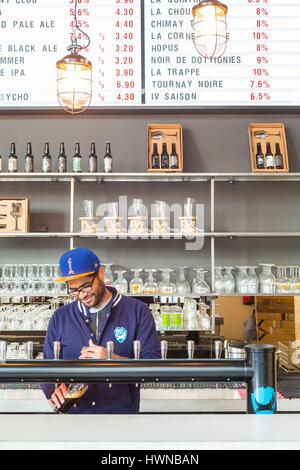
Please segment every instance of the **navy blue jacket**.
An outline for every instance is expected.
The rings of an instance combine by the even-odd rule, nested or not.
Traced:
[[[114,354],[125,357],[134,358],[133,347],[133,340],[141,340],[141,359],[160,359],[160,347],[153,318],[148,306],[144,303],[135,299],[118,294],[114,288],[109,288],[114,296],[111,310],[101,322],[98,345],[106,347],[107,341],[114,341]],[[89,327],[91,321],[89,311],[81,302],[75,301],[56,310],[50,320],[44,346],[44,359],[54,359],[53,346],[53,341],[61,341],[61,348],[60,359],[79,359],[82,347],[88,346],[90,338],[96,344],[95,338]],[[86,393],[69,412],[75,414],[86,413],[90,414],[107,413],[139,413],[140,397],[140,390],[134,385],[126,384],[114,385],[110,388],[105,384],[90,384]],[[51,397],[55,386],[51,384],[41,384],[47,399]]]

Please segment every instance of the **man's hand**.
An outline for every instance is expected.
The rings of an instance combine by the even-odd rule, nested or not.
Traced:
[[[89,341],[89,346],[87,347],[82,348],[81,353],[81,354],[78,359],[100,359],[104,360],[107,359],[107,349],[101,346],[99,346],[95,344],[90,340]],[[112,358],[115,359],[127,359],[124,357],[113,354]]]
[[[60,386],[56,388],[48,401],[49,405],[54,409],[56,408],[60,408],[61,406],[64,402],[65,401],[64,396],[65,396],[67,392],[67,388],[65,384],[61,384]]]
[[[82,348],[81,353],[79,359],[107,359],[107,352],[106,348],[99,346],[95,344],[90,340],[89,342],[89,346],[87,347]]]

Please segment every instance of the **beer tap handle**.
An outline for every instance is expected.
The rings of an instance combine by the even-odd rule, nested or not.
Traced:
[[[195,344],[196,343],[192,340],[189,340],[187,343],[188,355],[188,359],[191,360],[194,358]]]
[[[114,349],[114,345],[113,341],[109,341],[106,343],[107,355],[107,359],[110,360],[112,359]]]
[[[168,348],[168,342],[166,340],[162,340],[164,341],[161,341],[161,358],[162,360],[166,360],[167,356]]]
[[[220,359],[221,358],[222,350],[222,341],[218,340],[214,342],[215,352],[215,357],[216,359]]]
[[[135,360],[136,360],[140,359],[141,347],[141,341],[137,340],[136,339],[133,343],[134,356]]]
[[[53,344],[54,359],[57,360],[61,359],[60,358],[61,345],[60,341],[54,341]]]
[[[7,342],[5,341],[0,341],[0,361],[6,361],[7,347]]]

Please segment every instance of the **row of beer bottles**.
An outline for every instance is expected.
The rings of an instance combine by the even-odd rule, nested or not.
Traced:
[[[275,149],[275,156],[272,152],[271,147],[271,143],[267,141],[266,148],[266,152],[264,156],[262,149],[261,143],[257,143],[256,162],[256,169],[265,169],[269,170],[274,169],[284,169],[283,157],[280,148],[280,144],[276,142]]]
[[[75,143],[75,151],[72,162],[72,171],[75,173],[83,172],[84,160],[81,155],[80,147],[80,143]],[[44,148],[44,153],[42,157],[42,173],[52,173],[52,157],[50,153],[50,147],[49,143],[45,143]],[[88,173],[97,173],[98,169],[98,160],[95,143],[91,143],[90,152],[88,158]],[[16,143],[11,143],[10,153],[8,159],[8,172],[13,173],[18,172],[18,157],[16,151]],[[63,173],[67,172],[67,157],[64,143],[61,143],[57,160],[57,168],[59,173]],[[25,156],[25,173],[34,173],[34,157],[32,151],[32,145],[30,141],[27,145],[27,150]],[[112,172],[112,162],[113,158],[111,152],[111,142],[106,142],[106,149],[104,157],[104,172],[108,173]],[[0,155],[0,171],[2,171],[2,158]]]
[[[176,144],[172,142],[172,147],[170,155],[169,155],[166,142],[162,144],[162,153],[159,155],[157,143],[153,143],[153,152],[151,156],[151,169],[179,169],[179,160],[178,155],[176,149]]]

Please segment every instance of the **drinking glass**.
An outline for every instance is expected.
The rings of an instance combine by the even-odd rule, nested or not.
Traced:
[[[159,332],[162,328],[162,326],[161,317],[159,312],[160,308],[160,305],[158,304],[150,304],[149,307],[151,311],[155,322],[157,332],[158,330]]]
[[[184,208],[184,217],[186,217],[190,218],[195,217],[196,213],[196,203],[195,199],[189,197],[185,199]]]
[[[159,293],[162,294],[172,294],[176,292],[176,288],[175,284],[171,283],[170,279],[171,273],[174,270],[167,268],[165,269],[160,269],[160,270],[162,273],[162,280],[159,284]]]
[[[184,329],[190,331],[199,329],[198,319],[197,308],[196,300],[191,298],[186,298],[184,302],[183,311],[183,317]]]
[[[172,330],[179,331],[181,331],[183,328],[183,311],[182,307],[177,305],[174,305],[170,307],[171,317],[171,326]]]
[[[199,302],[198,304],[199,308],[198,313],[198,317],[199,329],[203,331],[209,331],[211,328],[211,319],[207,312],[207,311],[210,307],[203,302]]]
[[[210,292],[210,288],[208,284],[205,280],[205,273],[209,272],[207,271],[206,271],[202,268],[195,268],[196,273],[196,277],[193,282],[193,293],[199,294],[202,295],[206,294]]]
[[[139,273],[144,270],[143,269],[137,268],[136,269],[132,269],[130,270],[134,272],[134,276],[130,283],[130,293],[133,294],[141,294],[143,291],[143,280],[140,276]]]
[[[144,294],[148,294],[149,295],[158,293],[158,285],[153,275],[153,274],[158,271],[155,269],[145,269],[145,271],[149,273],[148,279],[146,281],[144,285]]]
[[[120,294],[126,294],[128,291],[128,283],[126,279],[124,277],[125,272],[126,274],[126,270],[116,270],[117,278],[115,282],[114,280],[114,286]]]
[[[289,266],[290,273],[289,286],[289,292],[292,293],[297,293],[298,275],[298,271],[297,266]]]
[[[218,293],[224,293],[225,291],[225,285],[224,278],[222,272],[222,266],[216,266],[215,269],[215,291]]]
[[[276,269],[277,273],[276,277],[275,288],[276,293],[285,294],[289,291],[289,283],[287,277],[287,270],[286,266],[277,266]]]
[[[227,266],[223,269],[225,269],[225,272],[223,276],[224,288],[225,293],[229,294],[235,292],[236,286],[235,279],[232,273],[234,267],[230,266]]]
[[[142,217],[143,215],[143,210],[144,206],[143,201],[142,199],[133,199],[132,206],[132,215],[135,217]]]
[[[161,327],[162,331],[166,331],[171,330],[171,311],[170,306],[166,305],[162,305],[160,309],[161,313]]]
[[[244,294],[248,294],[249,290],[249,279],[247,271],[248,267],[249,266],[237,266],[238,270],[237,281],[237,289],[238,293]]]
[[[185,268],[186,270],[187,266],[180,266],[179,268],[178,266],[179,274],[179,279],[176,285],[176,292],[179,294],[186,294],[191,292],[191,290],[190,285],[185,276]]]
[[[112,267],[114,263],[106,263],[104,264],[105,268],[104,282],[106,286],[111,286],[114,282],[114,278],[112,270],[111,269],[111,265]]]
[[[5,282],[4,269],[4,265],[0,265],[0,297],[4,295],[5,291],[6,284]]]
[[[251,294],[257,294],[259,291],[259,281],[258,277],[256,273],[257,266],[248,266],[248,271],[249,269],[248,276],[248,293]]]
[[[274,275],[272,274],[272,270],[273,264],[266,264],[264,263],[259,265],[262,267],[262,272],[259,277],[260,291],[261,293],[266,294],[274,294],[275,292],[275,285],[276,279]]]

